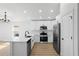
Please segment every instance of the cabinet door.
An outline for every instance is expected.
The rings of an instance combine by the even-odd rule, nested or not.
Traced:
[[[26,56],[27,55],[27,51],[26,42],[12,42],[12,55],[15,56]]]
[[[61,33],[62,31],[61,36],[62,36],[61,41],[61,55],[66,56],[73,56],[73,12],[68,13],[66,16],[64,16],[62,20],[62,23],[61,26],[62,24],[61,29]]]

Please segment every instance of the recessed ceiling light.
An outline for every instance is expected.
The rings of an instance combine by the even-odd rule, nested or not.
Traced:
[[[24,13],[27,13],[26,9],[25,11],[24,9]]]
[[[40,16],[40,19],[42,19],[42,16]]]
[[[40,13],[43,11],[40,9],[39,12]]]
[[[55,12],[52,10],[50,10],[50,12]]]
[[[51,17],[48,17],[48,19],[51,19]]]

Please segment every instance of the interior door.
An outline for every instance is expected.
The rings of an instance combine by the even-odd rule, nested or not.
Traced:
[[[62,31],[61,36],[62,36],[61,41],[61,55],[66,56],[73,56],[73,12],[69,12],[68,14],[63,17],[61,27],[61,33]]]

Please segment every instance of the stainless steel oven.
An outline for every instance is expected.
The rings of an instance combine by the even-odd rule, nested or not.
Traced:
[[[40,42],[48,42],[48,37],[47,30],[47,26],[43,25],[44,26],[40,26]]]

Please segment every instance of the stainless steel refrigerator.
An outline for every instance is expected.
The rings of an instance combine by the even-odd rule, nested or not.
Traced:
[[[60,54],[60,43],[61,31],[60,33],[61,29],[61,25],[62,24],[58,23],[54,25],[53,28],[53,46],[57,53]]]

